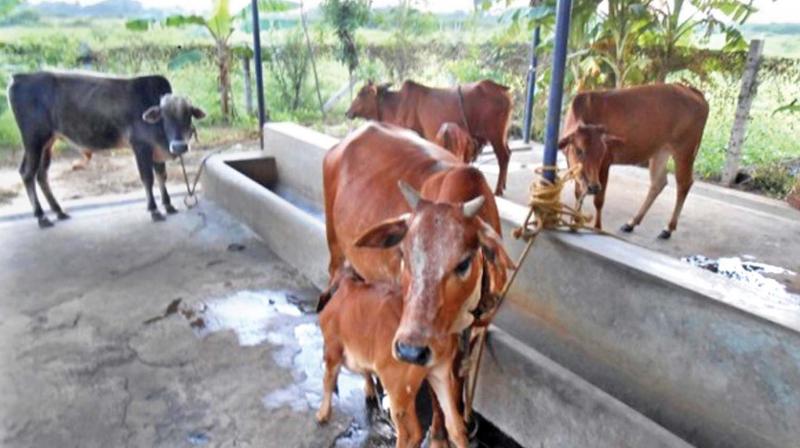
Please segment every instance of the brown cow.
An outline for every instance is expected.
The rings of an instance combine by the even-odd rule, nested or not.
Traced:
[[[500,197],[506,185],[507,170],[511,152],[507,140],[507,130],[511,114],[512,101],[507,88],[487,79],[475,83],[465,84],[455,88],[432,88],[410,81],[405,81],[399,91],[389,91],[390,84],[377,85],[370,81],[361,89],[345,115],[349,118],[357,117],[384,122],[411,129],[427,140],[434,141],[442,125],[447,122],[457,123],[465,128],[480,148],[488,142],[492,146],[498,161],[499,173],[495,193]]]
[[[491,190],[481,172],[476,168],[460,163],[452,154],[404,129],[381,123],[368,123],[355,131],[328,152],[325,157],[323,171],[327,241],[331,257],[328,273],[333,277],[347,260],[367,282],[397,282],[412,287],[406,291],[409,306],[405,307],[397,344],[413,346],[424,361],[425,342],[450,330],[456,319],[470,319],[455,312],[444,315],[442,306],[452,303],[462,307],[479,284],[476,276],[463,283],[454,270],[470,267],[475,260],[491,279],[491,293],[499,293],[505,282],[506,269],[513,265],[502,247],[499,215]],[[470,322],[459,322],[457,331],[466,328]],[[408,185],[403,189],[398,188],[399,180]],[[421,190],[421,199],[415,190]]]
[[[467,447],[468,443],[463,419],[457,404],[458,384],[453,374],[453,364],[457,351],[457,336],[453,334],[439,340],[430,346],[436,360],[435,364],[424,367],[396,360],[392,353],[392,343],[400,322],[403,306],[403,294],[398,285],[391,283],[368,284],[348,272],[336,279],[332,297],[320,314],[319,320],[324,340],[324,355],[325,371],[323,383],[323,398],[316,418],[321,424],[329,420],[331,413],[331,402],[341,365],[365,377],[365,394],[369,400],[377,398],[371,375],[377,375],[390,400],[390,414],[397,433],[396,447],[417,447],[422,440],[423,434],[415,409],[415,399],[424,379],[428,380],[438,402],[442,406],[448,438],[458,447]],[[434,421],[431,430],[431,447],[447,447],[446,438],[441,430],[441,421]]]
[[[563,134],[557,146],[565,150],[569,165],[582,163],[583,173],[576,189],[576,197],[582,198],[585,193],[593,194],[596,211],[595,227],[601,229],[601,213],[604,201],[610,164],[637,164],[649,162],[651,184],[647,197],[636,215],[621,228],[630,233],[640,223],[655,199],[667,184],[667,162],[670,157],[674,160],[677,189],[677,197],[671,220],[658,237],[667,240],[675,229],[685,200],[693,181],[693,165],[702,137],[709,110],[702,92],[692,87],[679,84],[656,84],[622,89],[579,93],[574,99],[565,121]]]
[[[477,158],[479,154],[476,141],[460,126],[454,123],[448,122],[442,125],[435,139],[435,143],[453,153],[458,159],[467,164],[474,162]]]

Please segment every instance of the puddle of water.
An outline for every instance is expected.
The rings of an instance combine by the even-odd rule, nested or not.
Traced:
[[[322,378],[324,373],[323,354],[323,339],[318,324],[302,311],[297,297],[290,292],[280,291],[254,291],[244,290],[224,298],[207,301],[200,309],[179,309],[181,313],[199,337],[204,337],[212,332],[233,330],[242,346],[254,346],[265,342],[277,347],[273,352],[273,359],[276,364],[291,371],[294,381],[287,386],[270,391],[261,400],[266,409],[289,408],[296,412],[315,412],[320,405],[322,392]],[[367,406],[363,392],[364,378],[343,368],[338,377],[338,394],[334,396],[334,413],[342,413],[353,418],[351,425],[336,439],[335,448],[358,448],[362,447],[383,448],[393,447],[395,443],[394,433],[388,418],[388,399],[382,405],[383,410]],[[187,435],[187,441],[193,446],[201,446],[210,443],[210,437],[203,432],[193,431]],[[493,440],[503,434],[493,428],[490,433],[483,434],[483,425],[479,434],[479,446],[517,446],[507,445],[485,444],[480,441]],[[168,314],[172,314],[178,309],[179,301],[168,306]]]
[[[210,333],[225,330],[233,330],[237,335],[239,342],[242,346],[252,346],[260,344],[270,337],[270,323],[283,316],[298,317],[303,314],[297,307],[289,303],[286,292],[270,291],[251,291],[245,290],[223,299],[218,299],[207,302],[204,309],[198,313],[202,315],[201,321],[196,319],[192,321],[192,326],[201,337]]]
[[[796,273],[784,268],[754,261],[754,257],[747,255],[741,257],[724,257],[717,259],[712,259],[699,254],[682,258],[682,261],[710,271],[716,274],[725,276],[739,283],[747,285],[763,293],[767,296],[777,301],[795,304],[800,304],[800,295],[794,294],[787,291],[786,286],[779,281],[766,275],[795,276]]]
[[[274,354],[274,361],[282,366],[292,369],[295,382],[287,388],[275,390],[264,397],[263,404],[268,408],[278,408],[288,405],[297,410],[317,409],[321,401],[322,385],[322,377],[324,372],[323,357],[323,341],[320,329],[316,323],[304,323],[294,327],[292,339],[273,334],[269,340],[282,348]],[[365,412],[363,389],[364,378],[342,368],[338,378],[338,405],[333,411],[356,415]],[[333,404],[337,403],[336,397]]]

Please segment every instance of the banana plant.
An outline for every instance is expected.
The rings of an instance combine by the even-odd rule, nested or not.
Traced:
[[[12,69],[4,64],[0,68],[0,73],[3,73],[0,77],[0,114],[4,113],[7,108],[6,92],[7,88],[6,84],[9,77],[4,72],[8,72]],[[0,18],[3,18],[10,14],[17,6],[21,4],[21,0],[0,0]]]
[[[231,14],[228,0],[214,0],[212,9],[209,15],[205,17],[196,15],[175,15],[167,17],[162,23],[164,26],[173,27],[198,26],[204,27],[215,43],[214,59],[218,72],[218,86],[220,94],[220,104],[223,121],[229,122],[233,115],[231,80],[230,76],[232,56],[236,50],[231,46],[230,39],[233,33],[235,16]],[[177,67],[189,62],[199,59],[199,51],[180,53],[171,63],[172,67]],[[146,31],[154,24],[154,20],[139,19],[126,22],[126,28],[137,31]]]

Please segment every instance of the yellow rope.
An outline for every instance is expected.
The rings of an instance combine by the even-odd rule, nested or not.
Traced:
[[[523,224],[512,232],[515,239],[523,239],[527,243],[517,262],[511,277],[490,310],[480,317],[482,324],[473,326],[475,343],[468,346],[468,372],[466,380],[464,420],[470,422],[479,368],[484,348],[488,325],[494,318],[518,274],[538,235],[543,229],[552,229],[567,228],[573,231],[580,229],[594,229],[588,225],[592,217],[581,212],[582,200],[574,208],[563,204],[561,198],[566,183],[577,180],[582,168],[579,164],[568,169],[559,171],[555,166],[542,166],[535,169],[535,177],[530,186],[529,211]],[[546,171],[555,171],[555,181],[551,182],[544,177]]]
[[[560,202],[564,187],[568,182],[577,180],[582,168],[581,165],[576,165],[568,169],[559,172],[555,166],[539,167],[534,171],[537,177],[531,184],[528,204],[530,209],[525,221],[522,226],[513,232],[513,237],[528,241],[543,229],[568,228],[573,231],[583,228],[589,228],[588,223],[592,217],[581,212],[581,201],[574,208]],[[551,182],[544,177],[544,173],[548,171],[555,171],[555,182]]]

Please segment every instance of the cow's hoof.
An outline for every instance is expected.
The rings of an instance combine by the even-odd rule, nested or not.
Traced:
[[[620,229],[622,232],[629,233],[633,232],[634,228],[634,226],[628,223],[623,224]]]
[[[666,240],[670,239],[671,235],[671,231],[667,230],[662,230],[660,234],[658,235],[658,239],[665,240]]]
[[[58,211],[60,212],[57,212],[57,219],[60,220],[66,220],[71,218],[72,217],[68,214],[62,211]]]
[[[316,414],[316,420],[319,424],[323,424],[327,423],[330,418],[331,413],[330,410],[325,411],[327,410],[320,409]]]
[[[178,211],[175,207],[170,204],[168,204],[164,206],[165,210],[168,214],[174,214],[178,213]]]
[[[43,216],[38,218],[38,226],[43,229],[53,227],[53,224],[47,217]]]
[[[162,214],[158,211],[155,211],[151,212],[151,217],[153,222],[160,222],[165,221],[165,218],[163,214]]]

